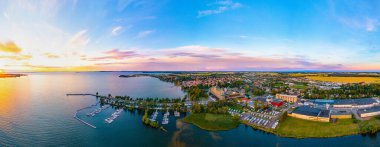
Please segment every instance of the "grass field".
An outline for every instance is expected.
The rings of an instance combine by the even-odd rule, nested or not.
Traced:
[[[380,130],[380,116],[376,116],[378,117],[374,117],[367,121],[361,121],[359,125],[360,131],[363,132],[367,132],[374,133]]]
[[[353,119],[345,119],[339,120],[335,123],[316,122],[312,121],[305,120],[292,117],[287,117],[285,121],[281,123],[280,124],[276,131],[276,134],[286,137],[305,138],[312,138],[329,137],[333,137],[349,135],[355,134],[359,133],[359,128],[358,124],[353,123]]]
[[[184,122],[191,123],[203,129],[212,131],[227,130],[235,128],[240,124],[238,120],[234,120],[231,115],[219,114],[199,113],[191,113],[191,114],[183,119]]]
[[[281,83],[276,83],[275,82],[274,87],[281,87],[286,85],[282,83]]]
[[[293,85],[292,88],[299,89],[305,89],[309,86],[303,85]]]
[[[315,76],[307,76],[308,79],[319,81],[328,82],[348,83],[358,83],[362,82],[369,83],[380,83],[380,78],[376,77],[333,77]]]

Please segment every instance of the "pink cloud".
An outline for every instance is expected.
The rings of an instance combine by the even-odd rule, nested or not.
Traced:
[[[128,57],[132,57],[139,56],[135,51],[121,51],[118,49],[113,49],[105,52],[103,52],[103,56],[95,57],[87,59],[90,61],[109,60],[120,60],[124,59]]]
[[[309,61],[303,57],[291,58],[285,57],[281,58],[259,57],[247,56],[240,53],[229,52],[228,50],[216,48],[212,48],[200,46],[186,46],[173,49],[167,49],[149,52],[151,55],[143,55],[150,58],[136,58],[133,60],[123,60],[107,62],[99,63],[95,64],[101,68],[107,70],[162,70],[176,70],[174,71],[183,70],[187,71],[202,70],[274,70],[286,70],[293,69],[303,70],[307,69],[318,70],[337,70],[346,68],[342,65],[338,64],[325,64]],[[122,53],[118,50],[112,50],[103,53],[110,55],[96,59],[122,59],[127,56],[135,56],[132,54],[138,54],[134,52],[131,53],[127,51]]]

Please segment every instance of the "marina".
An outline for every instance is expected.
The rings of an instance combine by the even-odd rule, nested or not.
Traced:
[[[110,107],[110,105],[105,105],[107,106],[103,106],[100,108],[98,108],[91,112],[86,114],[87,116],[92,117],[104,110]]]
[[[153,113],[150,120],[152,121],[156,121],[157,116],[158,114],[157,110],[154,112]]]
[[[119,118],[120,113],[124,110],[122,109],[117,109],[111,116],[111,117],[105,119],[105,122],[109,124],[113,122],[118,116]]]
[[[178,111],[174,111],[174,116],[176,117],[180,117],[180,113]]]
[[[166,111],[166,112],[163,117],[162,124],[164,125],[169,123],[169,119],[168,118],[170,114],[169,111]]]

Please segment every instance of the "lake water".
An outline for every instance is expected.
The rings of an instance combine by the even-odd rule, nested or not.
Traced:
[[[184,123],[180,120],[170,116],[170,123],[164,127],[169,131],[166,132],[143,126],[141,122],[142,112],[135,111],[133,112],[125,111],[111,124],[104,123],[104,119],[110,116],[116,110],[110,107],[93,117],[86,117],[87,113],[99,107],[98,105],[78,112],[78,117],[96,126],[96,129],[87,126],[73,118],[74,113],[81,108],[96,104],[96,98],[89,96],[66,96],[67,93],[93,93],[119,95],[128,95],[134,97],[163,97],[176,98],[185,96],[180,88],[170,83],[163,82],[151,77],[119,78],[119,74],[132,74],[117,72],[89,72],[87,73],[33,73],[25,77],[0,79],[0,146],[72,146],[293,146],[297,145],[308,146],[380,146],[380,140],[375,136],[369,136],[355,135],[335,138],[319,139],[301,139],[285,138],[255,130],[242,124],[235,129],[227,131],[211,132],[202,130],[193,125]],[[162,118],[161,113],[158,118]]]

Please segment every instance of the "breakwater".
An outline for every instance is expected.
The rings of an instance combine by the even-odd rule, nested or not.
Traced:
[[[73,117],[84,124],[93,128],[96,129],[96,126],[93,125],[79,118],[77,115],[79,111],[93,107],[98,105],[99,103],[100,102],[96,102],[95,104],[82,108],[81,108],[77,110],[76,111]],[[65,94],[68,96],[89,96],[87,95],[92,96],[97,96],[93,94]]]

